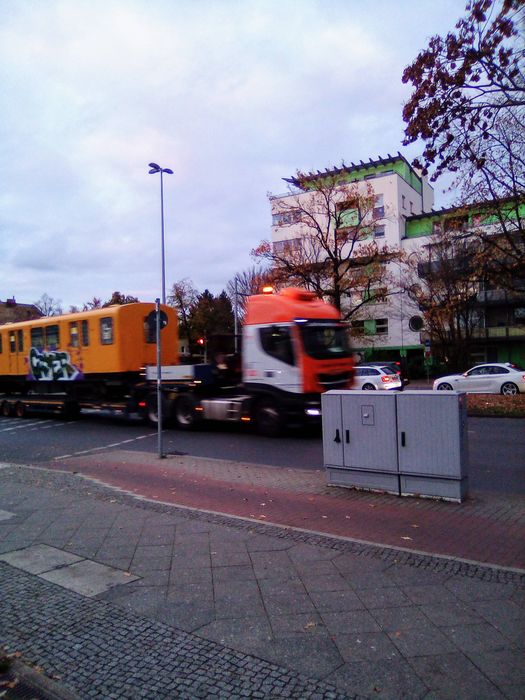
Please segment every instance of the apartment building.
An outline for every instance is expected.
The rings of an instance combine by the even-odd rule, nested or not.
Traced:
[[[370,234],[378,243],[410,253],[428,246],[429,238],[439,226],[446,226],[448,220],[457,219],[457,212],[451,209],[434,210],[434,192],[426,178],[412,166],[401,153],[386,157],[305,174],[307,182],[334,177],[342,187],[351,182],[364,194],[372,188],[375,200]],[[419,308],[403,293],[397,293],[363,306],[351,319],[355,352],[365,359],[401,359],[414,374],[422,371],[424,363],[431,351],[429,347],[430,337],[424,326]],[[471,362],[489,360],[524,362],[525,318],[525,300],[518,295],[513,296],[497,290],[480,289],[478,293],[480,312]],[[275,253],[298,250],[302,244],[303,230],[300,220],[294,221],[293,212],[294,201],[306,205],[313,192],[296,178],[283,178],[290,186],[291,191],[282,195],[270,195],[272,214],[272,243]],[[401,279],[403,271],[396,262],[387,264],[390,280]],[[464,224],[479,225],[474,210]]]

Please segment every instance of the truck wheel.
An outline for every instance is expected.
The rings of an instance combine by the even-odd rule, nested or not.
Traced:
[[[191,394],[181,394],[176,400],[173,415],[175,424],[178,429],[187,431],[194,430],[200,421],[200,417],[196,411],[197,403]]]
[[[7,401],[3,401],[1,406],[2,412],[2,416],[6,417],[10,417],[12,414],[12,407],[11,403]]]
[[[282,411],[274,400],[267,398],[259,400],[255,410],[255,420],[257,432],[261,435],[269,437],[278,437],[282,431],[283,425],[283,420]]]
[[[23,402],[17,402],[15,405],[14,411],[14,415],[18,418],[24,418],[26,415],[26,408]]]
[[[147,406],[146,415],[147,423],[152,426],[157,427],[158,425],[158,413],[157,394],[150,394],[147,398]],[[162,398],[162,417],[163,427],[165,427],[168,421],[167,409],[168,410],[166,401]]]

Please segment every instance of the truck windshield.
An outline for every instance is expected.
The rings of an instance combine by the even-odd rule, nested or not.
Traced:
[[[352,351],[348,339],[346,326],[341,323],[314,321],[297,322],[297,324],[300,330],[305,352],[312,357],[316,359],[331,359],[352,356]]]

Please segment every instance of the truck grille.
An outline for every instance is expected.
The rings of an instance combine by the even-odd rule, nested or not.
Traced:
[[[320,385],[327,390],[332,389],[344,388],[347,387],[352,376],[352,372],[346,370],[346,372],[335,374],[319,374],[317,378]]]

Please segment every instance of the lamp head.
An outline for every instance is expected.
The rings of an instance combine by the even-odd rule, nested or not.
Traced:
[[[161,169],[159,165],[155,163],[151,162],[153,163],[149,163],[149,167],[151,168],[149,172],[149,174],[152,174],[160,171]]]

